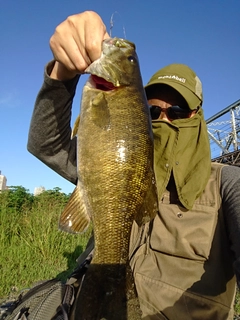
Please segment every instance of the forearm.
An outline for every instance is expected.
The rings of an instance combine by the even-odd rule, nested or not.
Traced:
[[[239,240],[240,228],[240,168],[232,166],[227,166],[222,169],[222,186],[221,190],[223,201],[223,210],[230,242],[231,248],[233,252],[234,256],[234,267],[238,282],[239,287],[240,285],[240,244]]]
[[[31,153],[55,171],[68,180],[76,184],[77,177],[76,166],[76,139],[71,140],[71,129],[70,125],[71,117],[71,109],[76,87],[79,77],[77,76],[71,80],[63,82],[51,79],[48,75],[52,71],[53,63],[50,63],[45,70],[44,81],[43,85],[36,99],[29,132],[27,148]]]

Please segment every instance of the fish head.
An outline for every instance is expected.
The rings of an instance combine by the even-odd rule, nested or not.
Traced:
[[[142,80],[140,70],[139,63],[136,51],[135,44],[127,40],[115,37],[116,38],[109,38],[104,40],[102,44],[102,53],[99,59],[95,60],[85,71],[85,73],[90,73],[93,79],[100,88],[102,90],[111,90],[115,87],[130,86],[140,80],[140,85],[142,85]]]

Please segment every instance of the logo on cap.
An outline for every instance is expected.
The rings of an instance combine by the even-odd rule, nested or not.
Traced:
[[[169,79],[173,79],[181,82],[184,83],[186,82],[186,79],[185,78],[181,78],[176,75],[166,75],[162,76],[158,76],[158,79],[167,79],[165,78]]]

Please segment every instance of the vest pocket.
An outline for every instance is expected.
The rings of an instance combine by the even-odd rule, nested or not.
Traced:
[[[146,276],[137,272],[135,275],[135,281],[143,314],[143,319],[157,319],[180,320],[200,320],[204,319],[213,320],[221,320],[232,319],[233,314],[232,310],[221,304],[199,295],[186,291],[180,289],[158,280]],[[148,318],[147,315],[151,315]],[[159,318],[156,318],[158,314]]]
[[[160,212],[155,218],[152,225],[152,231],[150,237],[150,247],[154,250],[166,254],[203,262],[209,258],[211,245],[216,225],[217,217],[216,209],[209,206],[195,204],[194,208],[190,211],[177,205],[171,204],[172,205],[162,203],[158,206]]]

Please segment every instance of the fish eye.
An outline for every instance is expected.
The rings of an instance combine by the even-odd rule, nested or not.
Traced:
[[[133,56],[129,56],[128,59],[131,63],[136,62],[136,58]]]

